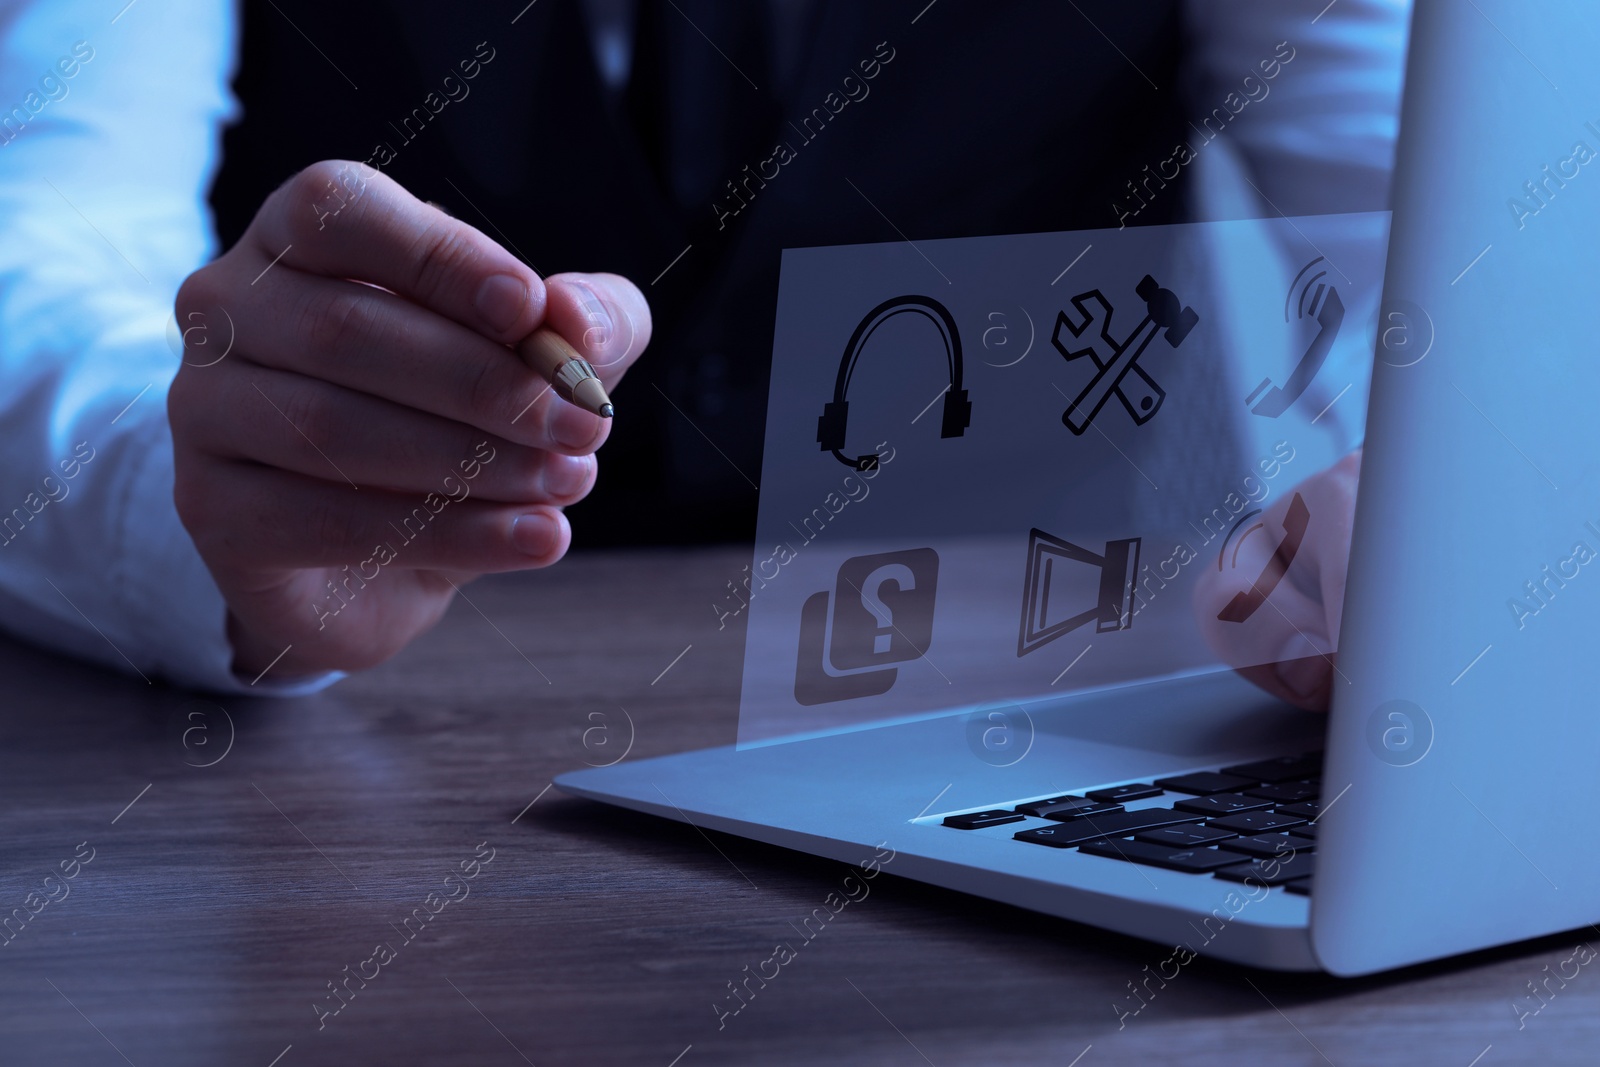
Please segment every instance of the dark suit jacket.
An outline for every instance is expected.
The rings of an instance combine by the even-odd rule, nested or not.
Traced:
[[[974,2],[962,0],[815,0],[793,78],[779,83],[749,25],[754,0],[642,0],[632,94],[608,92],[596,70],[581,10],[574,0],[312,2],[244,0],[243,61],[235,84],[245,115],[226,135],[224,165],[212,196],[224,245],[235,241],[266,194],[299,168],[322,157],[366,160],[524,256],[538,271],[609,270],[634,278],[652,302],[656,340],[616,394],[619,415],[595,494],[571,511],[580,544],[746,538],[754,531],[755,493],[729,462],[758,479],[780,252],[785,247],[1100,227],[1115,224],[1127,180],[1166,156],[1183,134],[1175,89],[1179,41],[1174,5],[1113,0]],[[1172,221],[1178,197],[1138,213],[1138,225]]]

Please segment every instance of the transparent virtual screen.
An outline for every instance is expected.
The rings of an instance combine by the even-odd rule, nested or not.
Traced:
[[[786,250],[782,265],[754,557],[712,605],[724,625],[747,625],[739,740],[741,744],[1275,660],[1286,651],[1258,636],[1285,630],[1272,594],[1296,580],[1295,555],[1319,519],[1296,487],[1360,446],[1378,315],[1389,216],[1367,213]],[[1294,620],[1295,657],[1333,652],[1329,635]]]

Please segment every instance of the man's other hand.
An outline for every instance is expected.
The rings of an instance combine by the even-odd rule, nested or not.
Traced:
[[[1338,647],[1361,454],[1358,450],[1281,496],[1259,519],[1267,536],[1242,537],[1235,565],[1225,570],[1205,567],[1196,587],[1194,603],[1197,617],[1209,643],[1222,659],[1260,687],[1293,704],[1311,710],[1327,710],[1336,676]],[[1237,594],[1249,589],[1248,578],[1260,574],[1285,538],[1285,520],[1296,494],[1301,498],[1309,519],[1294,558],[1266,600],[1243,622],[1224,621],[1218,617]]]

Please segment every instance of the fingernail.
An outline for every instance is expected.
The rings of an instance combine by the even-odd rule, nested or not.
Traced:
[[[1277,674],[1282,683],[1298,696],[1303,698],[1309,696],[1321,683],[1329,668],[1328,663],[1319,649],[1303,636],[1297,634],[1284,645],[1277,659]]]
[[[551,432],[556,441],[568,448],[577,449],[585,448],[592,444],[599,432],[599,418],[579,408],[563,403],[554,413],[552,417]]]
[[[512,528],[512,541],[518,550],[529,556],[542,557],[550,555],[559,536],[559,524],[550,514],[542,512],[523,514],[515,519]]]
[[[593,289],[581,283],[576,283],[574,287],[581,295],[581,307],[589,324],[584,333],[583,338],[585,345],[590,349],[603,348],[610,340],[614,332],[614,326],[611,316]]]
[[[487,278],[480,284],[475,299],[475,307],[486,323],[498,332],[504,332],[516,325],[523,313],[529,298],[528,288],[519,278],[505,274],[495,274]]]
[[[568,498],[580,492],[588,482],[593,466],[593,460],[587,456],[548,455],[543,474],[544,487],[547,494],[556,498]]]

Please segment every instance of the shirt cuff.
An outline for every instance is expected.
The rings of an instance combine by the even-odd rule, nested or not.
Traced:
[[[125,487],[126,497],[118,503],[120,535],[111,577],[120,614],[145,632],[142,642],[153,672],[181,686],[217,692],[272,696],[297,696],[317,692],[344,678],[346,672],[334,671],[276,681],[266,671],[262,677],[242,677],[232,669],[234,651],[226,634],[227,606],[215,582],[178,517],[174,503],[173,444],[165,418],[145,419],[135,432],[143,439],[132,450],[138,457]]]

